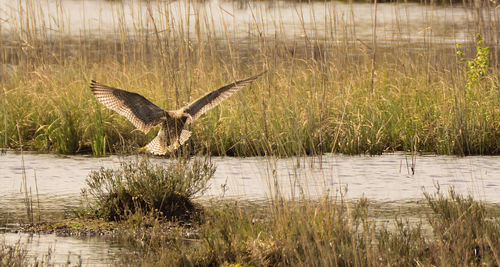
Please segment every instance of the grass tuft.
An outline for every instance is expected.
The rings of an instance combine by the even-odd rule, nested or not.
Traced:
[[[108,220],[120,220],[134,214],[152,214],[164,217],[171,220],[182,220],[195,219],[201,209],[191,200],[195,195],[203,193],[207,188],[207,182],[213,175],[215,171],[215,166],[207,160],[195,159],[190,162],[184,159],[179,159],[163,165],[152,164],[146,157],[136,161],[121,164],[120,169],[106,169],[102,168],[98,171],[93,171],[86,180],[87,188],[83,190],[83,194],[89,201],[89,207],[93,215]]]

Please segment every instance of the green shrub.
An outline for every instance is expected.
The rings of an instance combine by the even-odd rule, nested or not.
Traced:
[[[461,58],[459,59],[467,64],[467,72],[466,95],[469,99],[470,89],[479,82],[481,78],[485,76],[489,65],[490,47],[484,45],[481,34],[477,34],[476,37],[477,40],[476,45],[476,56],[472,59],[469,60],[464,57],[461,44],[457,44],[457,55]]]

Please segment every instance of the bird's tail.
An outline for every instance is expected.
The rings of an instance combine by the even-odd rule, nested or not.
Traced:
[[[144,147],[139,150],[141,151],[146,150],[155,155],[164,155],[177,149],[187,141],[191,137],[191,132],[187,130],[183,129],[177,139],[172,139],[168,146],[164,135],[159,133],[153,140]]]

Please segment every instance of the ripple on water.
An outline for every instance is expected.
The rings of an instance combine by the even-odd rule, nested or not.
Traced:
[[[82,266],[106,266],[118,264],[116,255],[127,253],[126,249],[117,242],[109,238],[99,237],[64,237],[53,234],[37,234],[15,233],[0,233],[0,241],[8,245],[15,245],[19,243],[27,249],[28,257],[32,259],[42,259],[51,250],[50,263],[56,266],[66,265],[68,261],[72,262],[67,266],[77,265],[80,261]]]
[[[322,196],[327,192],[335,192],[340,185],[348,188],[347,198],[358,198],[362,196],[381,201],[393,201],[411,198],[421,198],[423,190],[433,192],[437,183],[442,187],[453,186],[462,193],[472,193],[479,199],[491,202],[500,202],[500,196],[494,188],[500,184],[500,157],[478,157],[418,156],[413,159],[415,163],[415,175],[411,175],[406,163],[412,160],[403,154],[391,154],[379,156],[349,156],[328,154],[321,157],[276,159],[255,157],[245,158],[216,157],[212,159],[217,168],[214,178],[210,181],[210,188],[206,194],[206,198],[222,196],[229,198],[252,199],[266,199],[278,184],[280,193],[285,197],[289,197],[299,189],[305,191],[307,196],[312,198]],[[24,163],[28,187],[34,196],[37,186],[41,205],[47,207],[61,208],[61,205],[55,205],[54,201],[65,201],[66,206],[79,204],[78,198],[89,173],[102,167],[117,169],[122,161],[135,160],[135,156],[124,157],[114,156],[102,158],[96,158],[80,156],[67,156],[63,157],[41,154],[24,154]],[[0,156],[2,160],[0,167],[0,183],[4,185],[0,187],[0,205],[8,198],[10,203],[16,202],[23,203],[21,154],[10,153]],[[161,164],[169,159],[153,158],[153,162]]]

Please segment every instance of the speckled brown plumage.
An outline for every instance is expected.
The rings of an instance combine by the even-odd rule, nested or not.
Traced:
[[[237,81],[210,92],[189,104],[177,110],[171,111],[166,111],[158,107],[142,96],[136,93],[126,91],[104,85],[92,80],[90,87],[96,99],[102,104],[108,108],[127,118],[135,127],[145,133],[149,132],[152,127],[161,124],[160,130],[155,138],[145,147],[150,153],[158,155],[163,155],[168,152],[173,151],[185,143],[191,137],[191,132],[185,129],[185,126],[191,123],[203,114],[213,108],[250,83],[266,72],[264,72],[255,76],[242,80]]]

